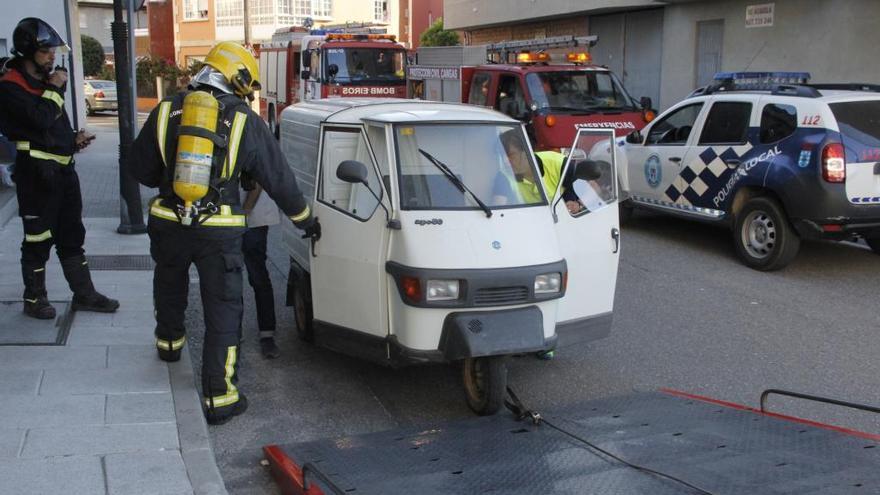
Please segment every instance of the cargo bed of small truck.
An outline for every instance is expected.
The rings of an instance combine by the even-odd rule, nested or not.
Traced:
[[[771,413],[731,403],[665,389],[658,392],[642,393],[587,402],[581,405],[540,411],[541,420],[536,423],[531,416],[519,419],[506,410],[494,416],[453,421],[424,428],[406,428],[353,436],[263,447],[273,475],[283,494],[418,494],[422,495],[490,493],[505,494],[694,494],[880,494],[880,435],[855,431]]]

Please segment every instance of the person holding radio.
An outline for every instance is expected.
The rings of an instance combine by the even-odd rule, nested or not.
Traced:
[[[15,57],[6,63],[6,71],[0,79],[0,131],[14,142],[17,151],[13,178],[17,185],[17,197],[24,230],[21,260],[24,289],[24,314],[39,319],[54,319],[57,313],[48,300],[45,284],[45,266],[54,243],[66,279],[73,293],[72,309],[82,311],[116,312],[119,302],[103,295],[94,288],[83,249],[85,230],[82,220],[82,198],[73,155],[88,146],[95,136],[83,130],[74,131],[64,105],[68,74],[64,67],[55,66],[56,52],[66,53],[69,49],[66,43],[50,25],[41,19],[31,17],[20,20],[13,33],[13,53]]]

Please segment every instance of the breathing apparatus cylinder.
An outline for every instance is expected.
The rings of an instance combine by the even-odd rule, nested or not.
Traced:
[[[213,160],[214,144],[211,140],[203,137],[181,132],[178,141],[173,186],[174,193],[185,202],[184,209],[181,215],[181,224],[190,226],[194,217],[198,217],[198,209],[193,205],[206,196],[209,190]],[[219,109],[219,101],[209,93],[202,91],[194,91],[185,96],[182,110],[181,127],[196,127],[212,133],[216,132]]]

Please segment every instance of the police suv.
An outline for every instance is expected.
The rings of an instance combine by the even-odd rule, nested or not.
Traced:
[[[727,223],[733,227],[736,250],[746,265],[759,270],[775,270],[785,267],[796,255],[802,238],[842,240],[862,236],[874,251],[880,253],[880,85],[858,84],[807,84],[809,73],[718,73],[713,84],[694,91],[688,98],[667,110],[642,130],[629,134],[622,145],[625,166],[621,168],[621,184],[628,199],[620,205],[624,216],[636,206],[701,220]]]

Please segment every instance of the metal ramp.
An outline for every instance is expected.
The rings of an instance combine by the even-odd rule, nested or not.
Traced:
[[[545,422],[536,426],[530,420],[518,421],[508,413],[441,424],[429,429],[404,429],[264,448],[274,476],[284,494],[522,494],[653,494],[855,494],[880,494],[880,436],[841,431],[730,404],[659,392],[592,401],[576,407],[541,412]],[[644,469],[629,466],[597,451],[595,446]]]

